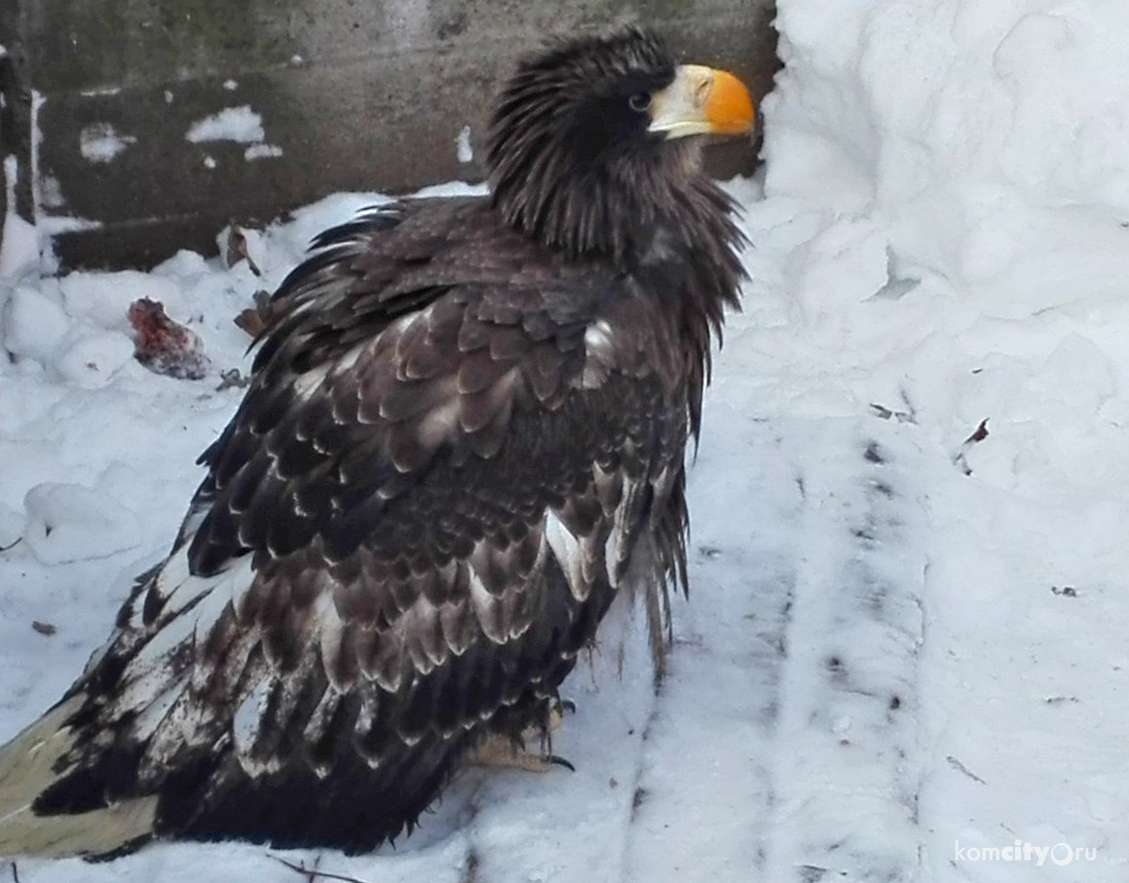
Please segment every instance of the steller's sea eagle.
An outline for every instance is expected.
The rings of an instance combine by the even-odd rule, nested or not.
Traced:
[[[103,856],[130,849],[152,838],[225,839],[365,851],[411,827],[461,762],[485,742],[545,727],[559,688],[619,591],[638,585],[654,623],[670,585],[685,585],[685,447],[697,433],[711,341],[743,278],[733,201],[699,170],[700,134],[747,135],[755,124],[752,100],[735,76],[700,66],[679,64],[651,32],[631,27],[557,42],[521,62],[496,101],[489,138],[489,197],[405,200],[375,208],[317,238],[317,252],[289,275],[273,298],[269,325],[260,337],[251,385],[231,422],[201,459],[207,470],[166,561],[139,578],[108,642],[61,701],[0,751],[0,854]]]

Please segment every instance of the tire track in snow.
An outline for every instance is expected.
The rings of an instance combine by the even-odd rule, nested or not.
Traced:
[[[917,724],[917,659],[923,631],[920,602],[925,562],[920,527],[924,520],[914,486],[915,462],[920,462],[912,424],[842,418],[805,422],[794,435],[802,459],[803,517],[797,537],[797,581],[786,634],[787,652],[780,683],[780,713],[774,753],[772,821],[766,835],[766,860],[762,879],[776,883],[835,881],[901,883],[918,879],[917,796],[920,778]]]
[[[675,646],[642,747],[641,768],[631,828],[627,833],[624,880],[644,882],[687,880],[744,883],[761,878],[749,874],[765,862],[761,833],[769,817],[772,785],[770,761],[776,723],[784,634],[796,571],[786,549],[800,513],[800,497],[784,442],[769,425],[718,404],[709,417],[739,428],[718,445],[707,444],[691,475],[692,546],[689,603],[675,603]]]
[[[563,691],[578,702],[578,715],[568,718],[554,741],[554,750],[577,764],[576,773],[490,773],[475,800],[475,817],[469,828],[477,883],[523,881],[672,883],[687,880],[744,883],[765,860],[764,831],[771,817],[773,758],[786,627],[796,573],[792,545],[804,511],[787,440],[768,424],[717,403],[710,419],[743,427],[703,449],[691,473],[693,526],[689,601],[674,598],[674,640],[667,677],[654,693],[643,630],[628,630],[621,675],[613,622],[603,625],[593,672],[577,670]]]
[[[639,776],[642,736],[655,707],[654,679],[643,611],[624,597],[618,599],[600,627],[597,647],[588,659],[583,660],[561,687],[561,696],[575,701],[577,708],[553,735],[552,751],[575,765],[574,772],[559,767],[544,773],[492,770],[469,774],[478,779],[472,819],[464,828],[474,857],[472,883],[620,883],[623,879],[624,845],[632,814],[633,786]]]

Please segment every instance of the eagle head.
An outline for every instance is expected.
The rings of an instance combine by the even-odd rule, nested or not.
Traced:
[[[698,135],[747,135],[754,130],[755,108],[747,90],[734,75],[699,65],[677,65],[665,43],[651,31],[632,26],[604,34],[557,40],[540,53],[521,60],[496,101],[489,138],[488,162],[493,202],[509,224],[551,245],[574,253],[605,252],[618,260],[626,259],[664,218],[677,219],[681,195],[700,174]]]

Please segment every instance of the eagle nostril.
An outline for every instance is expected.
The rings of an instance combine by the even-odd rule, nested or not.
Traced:
[[[694,87],[693,101],[696,107],[703,107],[706,103],[709,97],[712,86],[712,78],[708,77],[703,77]]]

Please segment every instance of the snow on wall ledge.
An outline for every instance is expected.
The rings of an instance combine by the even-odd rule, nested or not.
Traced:
[[[1120,291],[1129,273],[1129,45],[1129,5],[1118,3],[1023,0],[780,0],[777,25],[782,35],[778,49],[786,66],[766,104],[766,194],[799,196],[826,202],[835,212],[865,216],[882,227],[873,244],[870,275],[886,279],[886,268],[902,285],[930,275],[949,283],[956,293],[983,295],[1002,315],[1021,315],[1078,298]],[[1091,290],[1080,292],[1069,268],[1073,259],[1095,261],[1094,241],[1106,243],[1101,267],[1090,267]]]

